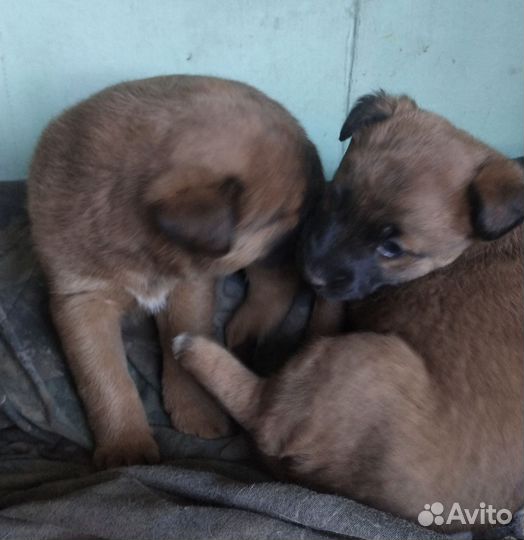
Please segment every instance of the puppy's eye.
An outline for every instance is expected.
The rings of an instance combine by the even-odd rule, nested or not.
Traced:
[[[386,240],[382,242],[377,246],[377,252],[383,257],[392,259],[401,256],[404,252],[402,248],[396,241],[392,240]]]

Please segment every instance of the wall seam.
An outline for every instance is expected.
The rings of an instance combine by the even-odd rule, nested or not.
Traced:
[[[347,85],[346,92],[345,115],[344,119],[341,119],[341,125],[349,113],[352,100],[351,92],[356,58],[360,24],[361,0],[353,0],[352,22],[349,26],[346,41],[345,68]],[[341,143],[341,158],[345,151],[346,143]]]

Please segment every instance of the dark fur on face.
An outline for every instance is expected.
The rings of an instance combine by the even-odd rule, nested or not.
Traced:
[[[352,136],[351,143],[332,183],[327,188],[325,198],[307,227],[302,254],[306,277],[323,297],[334,299],[357,299],[365,297],[384,285],[392,285],[415,279],[452,262],[475,240],[495,240],[522,222],[524,218],[524,188],[522,168],[488,148],[441,117],[418,108],[414,101],[407,97],[393,97],[380,92],[362,98],[352,110],[341,131],[341,140]]]

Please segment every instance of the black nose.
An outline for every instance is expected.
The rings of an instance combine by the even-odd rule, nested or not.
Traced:
[[[347,286],[351,285],[354,281],[354,272],[350,269],[346,269],[344,272],[336,275],[331,279],[329,283],[334,287]]]

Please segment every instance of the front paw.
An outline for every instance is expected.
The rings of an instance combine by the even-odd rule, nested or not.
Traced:
[[[177,335],[173,340],[172,345],[172,349],[175,360],[179,361],[182,363],[185,355],[184,354],[187,349],[189,349],[193,341],[193,338],[191,334],[187,332]]]
[[[205,439],[213,439],[230,436],[235,432],[231,421],[225,412],[224,412],[214,403],[210,401],[207,403],[202,398],[197,401],[191,400],[192,402],[188,401],[175,403],[169,412],[173,427],[178,431]]]
[[[102,469],[141,464],[156,464],[161,460],[157,443],[149,432],[139,434],[131,431],[128,433],[122,433],[98,442],[96,446],[93,459],[95,465],[98,469]]]
[[[220,407],[214,398],[190,375],[189,371],[182,378],[181,374],[176,378],[164,377],[163,385],[164,403],[166,409],[170,416],[172,425],[179,431],[203,438],[210,439],[228,436],[234,432],[233,424],[228,416]],[[187,333],[183,333],[173,339],[173,353],[176,361],[183,367],[187,368],[201,357],[199,348],[209,342],[201,336],[194,337]]]

